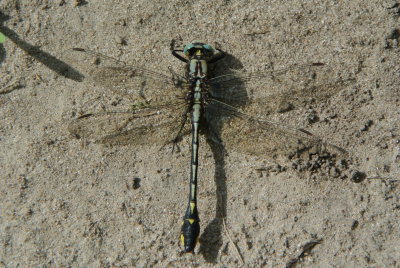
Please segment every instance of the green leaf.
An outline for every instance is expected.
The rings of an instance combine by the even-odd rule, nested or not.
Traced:
[[[0,32],[0,44],[4,43],[6,39],[5,35]]]

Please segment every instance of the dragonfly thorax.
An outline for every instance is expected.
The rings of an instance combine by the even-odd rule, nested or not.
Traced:
[[[205,60],[191,59],[188,64],[188,77],[189,81],[194,82],[197,80],[201,79],[205,79],[207,76],[208,70],[207,61]]]

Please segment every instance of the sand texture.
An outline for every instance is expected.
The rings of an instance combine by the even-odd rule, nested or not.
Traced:
[[[221,0],[217,1],[71,0],[1,0],[0,5],[0,31],[8,38],[0,46],[0,267],[400,267],[400,48],[400,3],[396,1],[301,1]],[[287,151],[298,141],[260,124],[254,129],[246,121],[220,125],[227,151],[202,136],[200,140],[198,203],[201,222],[201,234],[194,254],[182,254],[179,239],[181,222],[187,203],[191,136],[184,136],[172,154],[172,144],[160,145],[165,135],[179,126],[178,119],[171,120],[165,130],[145,140],[139,135],[150,135],[149,131],[116,139],[106,145],[88,135],[71,135],[71,122],[83,114],[102,111],[126,111],[143,104],[131,101],[129,94],[114,94],[114,84],[123,81],[120,75],[102,77],[103,87],[85,74],[83,59],[69,56],[68,49],[75,47],[90,49],[136,66],[142,66],[169,76],[174,73],[184,75],[184,63],[171,55],[171,45],[180,48],[195,39],[225,50],[228,56],[213,66],[218,74],[230,73],[269,72],[289,68],[289,73],[265,83],[257,80],[236,87],[264,101],[242,109],[290,130],[303,129],[322,139],[323,149]],[[116,113],[118,120],[95,122],[84,126],[86,133],[106,131],[120,122],[132,123],[121,114]],[[323,62],[329,71],[299,76],[305,69],[292,70],[289,66]],[[165,83],[159,83],[154,92],[167,88]],[[164,101],[153,96],[145,96],[147,101]],[[150,85],[139,82],[132,90]],[[335,151],[335,145],[346,150],[341,153]],[[146,117],[139,124],[147,125]]]

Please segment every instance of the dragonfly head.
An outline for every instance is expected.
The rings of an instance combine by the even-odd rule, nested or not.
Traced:
[[[188,57],[190,58],[195,55],[204,55],[208,57],[213,55],[215,51],[215,50],[211,45],[207,44],[197,41],[193,41],[185,46],[183,50],[184,54]]]

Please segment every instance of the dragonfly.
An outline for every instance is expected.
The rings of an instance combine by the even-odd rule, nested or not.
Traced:
[[[88,139],[101,144],[144,146],[150,144],[172,144],[173,148],[185,136],[191,134],[191,154],[189,184],[189,198],[180,233],[180,240],[184,252],[194,252],[200,232],[200,221],[197,203],[197,193],[199,142],[199,134],[204,134],[227,151],[231,150],[264,157],[282,155],[286,157],[309,149],[328,150],[338,155],[344,152],[342,148],[328,143],[304,129],[287,126],[281,123],[265,119],[268,114],[280,113],[316,102],[325,100],[339,91],[340,87],[334,79],[335,75],[330,67],[322,63],[301,64],[278,70],[270,71],[244,72],[235,71],[216,76],[210,74],[210,67],[223,60],[227,53],[206,43],[195,41],[188,44],[181,50],[172,48],[172,55],[186,64],[184,75],[129,64],[88,49],[74,48],[66,52],[66,60],[85,75],[85,79],[97,85],[92,91],[101,101],[91,101],[86,108],[94,110],[75,118],[68,124],[68,129],[75,137]],[[122,111],[107,110],[102,101],[111,103],[111,106],[125,107]]]

